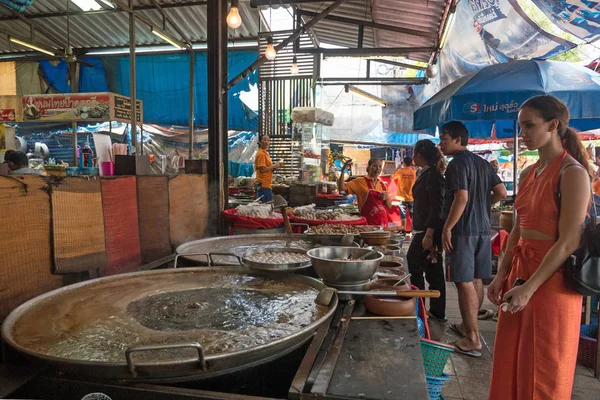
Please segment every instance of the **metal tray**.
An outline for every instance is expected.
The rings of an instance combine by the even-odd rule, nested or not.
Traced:
[[[300,270],[309,267],[311,264],[310,260],[308,256],[306,262],[293,263],[275,264],[262,263],[249,260],[248,257],[255,254],[270,252],[288,252],[302,254],[306,255],[306,251],[301,249],[293,248],[260,248],[262,249],[248,250],[241,258],[241,262],[249,268],[264,271],[271,271],[282,272]]]

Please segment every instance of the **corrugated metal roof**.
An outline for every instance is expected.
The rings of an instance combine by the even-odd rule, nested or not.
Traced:
[[[414,34],[364,27],[363,48],[402,47],[435,47],[445,11],[451,0],[349,0],[333,11],[331,15],[393,26],[418,31]],[[59,50],[67,45],[66,34],[67,18],[63,15],[66,11],[67,0],[36,0],[32,6],[27,7],[25,15],[33,25],[38,25],[41,29],[30,39],[31,29],[27,22],[15,18],[15,14],[4,7],[0,7],[0,32],[33,42],[48,49]],[[129,41],[128,26],[128,14],[124,12],[114,12],[81,14],[76,6],[72,5],[70,41],[72,47],[82,49],[127,46]],[[190,40],[196,42],[204,42],[207,38],[207,11],[204,2],[189,0],[158,0],[167,15],[176,22]],[[314,26],[311,31],[318,43],[325,43],[356,49],[358,42],[358,26],[325,19]],[[243,22],[241,27],[236,30],[229,30],[229,39],[257,39],[259,35],[259,9],[251,8],[249,2],[242,0],[239,7]],[[166,44],[151,33],[149,26],[137,20],[136,41],[139,45]],[[155,9],[148,9],[152,4],[151,0],[133,0],[134,7],[147,7],[138,12],[158,26],[162,26],[163,20],[161,13]],[[0,53],[30,52],[27,48],[9,43],[0,36]],[[312,2],[295,5],[301,10],[316,12],[323,11],[331,2]],[[431,54],[425,51],[409,55],[412,60],[429,61]],[[181,39],[174,29],[167,24],[167,33],[177,39]],[[58,40],[59,44],[45,36],[43,32],[48,32]],[[305,16],[305,21],[312,17]]]
[[[86,15],[77,15],[78,8],[71,2],[71,16],[70,41],[72,47],[82,49],[124,46],[129,44],[128,13],[124,12],[91,13]],[[36,17],[45,14],[66,13],[68,0],[36,0],[32,6],[27,7],[24,16],[31,17],[28,21],[41,28],[31,41],[50,50],[63,48],[67,43],[67,16]],[[189,39],[194,42],[204,42],[207,38],[207,14],[206,5],[198,5],[198,1],[186,6],[191,1],[171,0],[157,0],[161,5],[170,4],[179,4],[179,7],[164,8],[165,13],[178,25]],[[235,30],[229,30],[229,39],[254,39],[258,38],[259,24],[258,9],[252,9],[248,3],[241,2],[239,8],[243,22],[241,27]],[[4,7],[0,7],[0,32],[30,41],[31,28],[26,22],[16,19],[5,20],[14,17],[14,13]],[[136,20],[136,45],[166,44],[150,32],[149,26],[138,20]],[[27,48],[13,44],[9,45],[6,39],[0,37],[0,53],[30,52]],[[156,9],[136,11],[141,15],[147,18],[160,27],[163,21],[162,14]],[[134,6],[152,6],[151,0],[134,0]],[[181,39],[175,30],[167,23],[166,33],[175,38]],[[63,44],[58,44],[43,35],[42,31],[48,31]]]
[[[338,7],[330,15],[415,30],[420,33],[413,35],[368,27],[364,27],[363,48],[398,47],[435,47],[438,39],[444,13],[451,0],[349,0]],[[320,42],[351,48],[356,48],[358,43],[358,26],[325,19],[315,25],[313,29]],[[322,11],[328,6],[321,3],[304,3],[296,5],[299,9],[314,12]],[[429,61],[431,54],[424,52],[409,55],[411,59],[419,61]],[[306,22],[312,17],[304,17]]]

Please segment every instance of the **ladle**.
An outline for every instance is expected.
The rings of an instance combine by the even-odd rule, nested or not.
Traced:
[[[288,215],[287,216],[286,207],[288,206],[288,202],[280,195],[274,195],[272,202],[273,209],[280,209],[283,218],[285,230],[286,234],[292,234],[292,230]]]
[[[332,288],[325,288],[316,296],[315,303],[322,306],[328,306],[330,303],[335,293],[341,294],[360,295],[393,297],[412,298],[418,297],[419,298],[440,298],[440,292],[436,290],[403,290],[369,291],[343,291]]]

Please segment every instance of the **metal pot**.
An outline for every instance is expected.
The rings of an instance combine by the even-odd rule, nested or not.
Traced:
[[[367,282],[375,273],[378,267],[380,262],[383,258],[383,254],[379,253],[372,254],[368,259],[359,261],[345,261],[335,260],[336,258],[345,259],[351,258],[356,259],[365,255],[371,251],[367,249],[348,247],[323,247],[310,250],[306,253],[310,258],[315,272],[327,283],[338,284],[354,284]]]
[[[159,296],[175,293],[167,299],[176,302],[190,292],[196,292],[206,288],[240,290],[260,296],[260,291],[296,294],[300,290],[308,294],[313,290],[315,297],[326,285],[314,279],[293,274],[275,279],[263,273],[246,274],[235,269],[217,268],[185,268],[131,273],[92,280],[64,287],[32,299],[15,309],[6,319],[2,327],[2,337],[9,346],[35,361],[49,365],[53,369],[70,374],[108,380],[171,382],[205,379],[237,371],[273,360],[297,348],[310,338],[318,328],[332,316],[337,305],[337,297],[305,326],[295,325],[292,333],[264,343],[247,347],[236,347],[236,342],[224,339],[241,337],[230,330],[218,329],[215,338],[218,345],[210,350],[193,340],[181,341],[182,337],[196,337],[196,332],[211,332],[209,328],[181,328],[175,331],[163,328],[165,318],[143,322],[141,318],[151,314],[142,304],[138,308],[144,315],[132,314],[131,305]],[[91,352],[85,345],[73,346],[63,340],[88,340],[98,352],[109,346],[116,350],[108,361],[84,360]],[[112,324],[113,318],[122,319],[117,325],[118,329],[105,328],[117,342],[104,338],[101,342],[89,336],[71,334],[85,331],[87,326],[97,329],[104,324]],[[197,324],[204,323],[202,307],[188,310],[188,304],[180,301],[185,307],[189,323]],[[50,355],[58,346],[63,346],[68,356]],[[206,310],[215,312],[208,299]],[[77,350],[86,357],[81,358],[71,352]],[[112,361],[113,357],[119,357],[122,350],[122,360]],[[167,314],[170,318],[179,314]],[[303,299],[308,304],[309,297]],[[133,342],[126,341],[133,337]]]

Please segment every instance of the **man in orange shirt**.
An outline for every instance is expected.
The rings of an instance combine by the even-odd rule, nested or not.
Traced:
[[[256,198],[261,198],[262,203],[272,201],[272,181],[273,171],[283,166],[280,162],[273,164],[271,159],[267,151],[270,144],[270,139],[268,135],[263,135],[259,143],[259,148],[255,156],[254,166],[256,174],[255,184]]]
[[[406,225],[406,209],[412,218],[413,210],[413,200],[412,189],[416,180],[416,171],[412,168],[413,158],[406,156],[403,161],[403,168],[399,168],[392,176],[392,180],[396,180],[397,184],[397,190],[396,199],[400,201],[401,203],[400,209],[402,218],[405,219],[405,227]],[[407,233],[411,233],[408,230]]]

